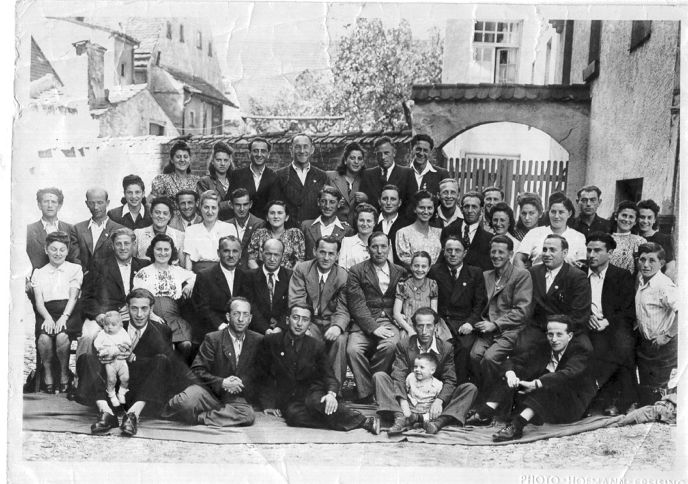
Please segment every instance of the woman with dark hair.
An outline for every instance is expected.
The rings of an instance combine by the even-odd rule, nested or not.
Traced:
[[[45,252],[50,260],[45,266],[35,269],[31,278],[31,284],[35,300],[36,321],[35,325],[36,345],[43,366],[44,388],[48,394],[58,390],[66,393],[69,383],[69,372],[70,332],[74,337],[80,330],[80,314],[77,303],[84,274],[80,265],[65,261],[69,251],[70,235],[61,231],[56,231],[47,235],[45,241]],[[61,374],[58,387],[55,386],[53,371],[53,359],[56,355],[59,362]]]
[[[177,193],[182,190],[196,190],[198,182],[200,178],[196,175],[191,175],[191,147],[184,141],[177,141],[172,147],[170,151],[170,162],[165,167],[162,174],[158,175],[153,179],[150,197],[152,199],[164,196],[174,200]]]
[[[139,176],[131,174],[124,177],[122,183],[124,196],[121,200],[122,206],[110,210],[107,215],[113,221],[132,230],[148,227],[152,224],[151,216],[146,209],[145,184]]]
[[[159,234],[165,234],[171,237],[178,251],[179,259],[172,259],[172,263],[184,267],[184,254],[183,250],[185,233],[168,226],[175,206],[171,199],[164,197],[154,199],[151,203],[152,226],[135,230],[136,244],[134,252],[134,256],[141,259],[150,260],[147,255],[150,244],[154,237]]]
[[[152,240],[146,254],[153,263],[139,270],[133,278],[132,288],[143,288],[149,290],[155,297],[154,311],[159,316],[163,318],[172,331],[172,341],[175,349],[186,362],[190,365],[191,345],[191,325],[182,317],[179,302],[183,299],[187,299],[191,296],[196,275],[191,271],[170,263],[177,258],[177,249],[172,238],[165,234],[158,234]]]
[[[506,236],[512,240],[514,254],[517,250],[520,242],[514,235],[515,223],[513,211],[509,205],[504,202],[499,202],[491,208],[488,214],[490,225],[495,235],[502,235]]]
[[[220,196],[219,213],[218,220],[225,221],[229,219],[234,215],[231,204],[228,198],[228,191],[230,183],[230,177],[231,173],[234,168],[233,159],[234,150],[227,144],[220,141],[213,146],[213,153],[210,161],[208,165],[208,171],[209,175],[202,177],[197,184],[197,192],[200,194],[208,190],[216,190]]]
[[[342,195],[342,201],[338,210],[337,215],[340,220],[348,222],[351,226],[355,226],[354,213],[354,209],[357,204],[368,201],[366,195],[359,190],[360,186],[360,176],[365,166],[365,151],[359,143],[355,142],[350,142],[345,147],[340,162],[335,171],[328,171],[327,173],[329,184],[335,187]]]
[[[587,258],[585,236],[567,225],[569,220],[572,220],[575,215],[575,208],[571,200],[562,193],[550,195],[550,204],[548,210],[549,225],[532,228],[525,236],[521,242],[517,252],[514,257],[514,266],[521,268],[527,268],[533,265],[542,264],[542,251],[543,243],[548,235],[553,234],[560,235],[565,238],[569,246],[566,261],[577,266],[581,265]]]
[[[442,232],[442,228],[430,226],[430,221],[435,212],[436,204],[436,199],[431,193],[425,190],[421,190],[412,197],[413,209],[416,216],[415,222],[408,226],[402,228],[397,232],[395,241],[398,258],[406,268],[410,268],[414,252],[425,251],[431,256],[431,265],[436,262],[440,254],[442,246],[440,238]]]
[[[638,209],[635,203],[631,201],[621,201],[612,217],[612,236],[616,242],[617,246],[610,256],[610,263],[616,266],[627,270],[633,274],[636,274],[636,264],[638,248],[641,244],[645,243],[646,239],[634,233],[636,229],[639,213]]]
[[[521,241],[530,230],[538,226],[543,213],[543,205],[539,194],[526,192],[518,195],[517,199],[517,203],[519,207],[519,216],[513,234],[517,240]]]
[[[658,231],[658,220],[660,208],[653,200],[649,199],[638,202],[637,206],[639,213],[638,223],[639,235],[645,238],[647,242],[653,242],[658,244],[664,249],[666,261],[662,271],[676,283],[676,265],[674,253],[673,241],[671,236]]]
[[[291,270],[296,263],[305,260],[305,239],[302,231],[297,228],[292,228],[286,229],[285,224],[289,218],[289,213],[286,202],[279,200],[273,200],[267,204],[267,227],[257,229],[253,233],[248,245],[248,267],[251,269],[257,269],[262,261],[262,248],[266,240],[274,238],[280,240],[284,246],[284,251],[282,260],[280,266]]]
[[[361,203],[354,208],[355,220],[355,234],[342,239],[341,247],[337,264],[347,270],[354,265],[371,258],[368,250],[368,239],[377,223],[378,215],[378,211],[371,205],[367,203]]]

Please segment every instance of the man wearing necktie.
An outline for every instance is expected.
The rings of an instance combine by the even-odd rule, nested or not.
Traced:
[[[346,347],[348,336],[347,331],[350,319],[346,296],[347,271],[337,264],[341,241],[336,238],[330,237],[321,237],[316,243],[313,260],[301,262],[296,265],[289,285],[289,306],[300,304],[314,307],[314,315],[307,334],[326,344],[329,359],[333,367],[335,377],[341,388],[345,377],[346,367]]]
[[[366,417],[338,402],[337,397],[339,386],[336,380],[323,343],[306,334],[312,318],[312,308],[299,304],[291,307],[287,331],[264,336],[259,352],[257,381],[262,382],[263,386],[258,396],[265,414],[284,418],[288,426],[318,428],[327,428],[332,430],[345,431],[361,428],[375,434],[379,433],[379,417]]]
[[[128,293],[126,300],[129,314],[128,330],[133,345],[121,345],[116,349],[103,349],[98,355],[92,354],[82,355],[85,371],[78,388],[77,401],[89,405],[94,401],[99,411],[99,418],[91,427],[91,433],[96,434],[106,433],[119,425],[123,436],[134,436],[137,432],[139,418],[145,408],[147,415],[158,416],[164,404],[174,392],[186,387],[189,382],[183,369],[183,365],[173,354],[171,342],[171,330],[164,324],[154,321],[150,318],[154,302],[154,296],[147,289],[137,288]],[[109,404],[107,399],[104,366],[100,363],[109,361],[118,357],[126,357],[130,375],[129,390],[126,395],[126,412],[120,425]]]
[[[460,198],[460,206],[463,218],[459,218],[442,229],[441,240],[443,242],[450,236],[454,236],[461,239],[466,250],[465,261],[468,265],[479,267],[484,271],[493,269],[490,257],[490,241],[493,235],[492,233],[486,231],[483,227],[480,218],[484,202],[483,195],[479,192],[471,191],[473,192],[467,192]]]
[[[235,297],[227,305],[227,326],[217,331],[207,334],[191,366],[191,370],[199,382],[189,386],[169,400],[163,412],[162,417],[180,420],[192,424],[201,424],[220,427],[253,425],[255,414],[249,401],[255,396],[254,387],[255,383],[254,374],[256,354],[263,336],[248,329],[252,318],[251,305],[245,298]]]
[[[591,312],[591,292],[590,285],[585,274],[579,269],[565,262],[569,247],[566,239],[560,235],[550,233],[543,242],[542,256],[543,264],[539,264],[529,269],[533,283],[532,316],[519,335],[514,352],[524,351],[534,346],[547,346],[546,332],[547,317],[553,314],[566,314],[573,320],[577,331],[586,332]]]
[[[524,427],[529,423],[571,423],[580,419],[596,393],[595,381],[588,367],[593,350],[588,335],[577,331],[576,323],[567,315],[547,315],[546,332],[546,345],[524,352],[515,352],[513,356],[505,361],[501,368],[502,378],[490,389],[485,403],[481,404],[474,415],[467,420],[466,425],[490,425],[498,408],[504,404],[507,409],[511,409],[515,399],[516,405],[510,423],[493,435],[493,441],[498,442],[514,440],[522,437]]]
[[[465,249],[464,242],[456,236],[450,236],[443,243],[443,256],[430,269],[428,277],[435,280],[438,286],[438,312],[445,322],[450,332],[454,350],[454,361],[457,380],[459,384],[469,381],[469,354],[478,333],[475,326],[481,319],[481,313],[486,304],[487,299],[483,274],[480,268],[468,265],[465,261]]]
[[[284,250],[284,245],[279,239],[267,239],[262,247],[263,261],[262,266],[247,272],[246,281],[238,290],[237,294],[246,297],[252,304],[252,317],[250,329],[261,334],[286,331],[286,319],[288,312],[288,291],[292,275],[292,271],[281,266]]]

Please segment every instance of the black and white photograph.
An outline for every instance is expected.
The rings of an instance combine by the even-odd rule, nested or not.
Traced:
[[[681,46],[685,47],[686,4],[584,4],[392,2],[76,1],[26,0],[7,10],[15,25],[13,60],[11,161],[5,164],[11,201],[7,341],[7,482],[207,482],[220,479],[254,483],[495,482],[524,484],[687,483],[685,422],[679,409],[686,359],[678,343],[686,304],[679,287],[687,283],[682,264],[680,159]]]

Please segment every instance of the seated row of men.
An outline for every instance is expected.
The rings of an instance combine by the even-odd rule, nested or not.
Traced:
[[[636,401],[634,379],[636,356],[642,384],[654,389],[665,386],[675,365],[676,305],[675,286],[660,271],[664,251],[654,243],[640,249],[642,281],[636,294],[631,274],[607,263],[615,245],[610,235],[596,232],[587,237],[589,280],[582,271],[565,262],[569,243],[556,233],[547,237],[542,245],[543,263],[527,271],[512,266],[513,242],[503,235],[492,238],[490,253],[494,269],[485,272],[463,263],[466,251],[463,239],[449,236],[443,244],[443,260],[430,267],[428,254],[415,254],[408,280],[403,269],[388,261],[390,242],[385,233],[375,232],[368,239],[370,258],[346,271],[335,264],[341,242],[327,236],[315,241],[314,260],[298,263],[292,273],[279,267],[284,246],[277,238],[264,242],[264,266],[247,274],[237,268],[242,244],[233,235],[219,240],[217,265],[199,273],[191,294],[201,323],[193,326],[201,346],[191,366],[202,388],[189,388],[176,365],[154,359],[130,374],[129,388],[144,392],[130,407],[122,425],[125,435],[135,433],[138,415],[148,401],[164,404],[163,415],[183,415],[186,421],[216,423],[227,417],[206,392],[213,390],[222,403],[224,391],[237,396],[245,387],[232,377],[239,366],[236,360],[212,378],[199,369],[222,341],[221,352],[243,352],[243,338],[237,332],[242,322],[265,334],[265,351],[284,364],[289,351],[296,352],[287,369],[297,381],[303,370],[297,362],[302,350],[297,338],[308,330],[308,347],[315,345],[322,354],[322,362],[310,356],[305,360],[327,382],[318,387],[323,394],[298,394],[297,403],[284,396],[271,406],[267,397],[260,402],[271,413],[282,413],[291,425],[321,425],[344,430],[364,425],[375,431],[380,423],[340,409],[345,414],[337,416],[337,399],[348,361],[356,382],[359,403],[372,403],[376,399],[384,415],[393,416],[392,435],[408,427],[411,409],[428,416],[422,423],[431,434],[450,424],[463,424],[476,397],[480,403],[471,423],[485,423],[498,405],[490,389],[500,386],[503,376],[509,388],[535,394],[508,431],[495,439],[517,438],[524,422],[537,416],[548,421],[569,421],[579,419],[599,389],[611,381],[613,394],[608,403],[625,407]],[[100,365],[115,357],[135,363],[140,359],[126,351],[137,347],[143,337],[134,331],[131,345],[120,344],[117,351],[92,351],[93,333],[86,335],[85,353],[78,355],[79,395],[84,402],[96,400],[102,413],[93,432],[111,429],[116,421],[110,408],[119,400],[131,403],[126,394],[114,395],[113,373]],[[132,311],[131,294],[142,294],[132,287],[134,270],[124,280],[122,270],[99,271],[100,277],[92,283],[98,288],[84,297],[83,306],[96,305],[96,320],[106,321],[128,312],[131,322],[147,311]],[[120,228],[111,235],[115,249],[110,265],[132,264],[133,232]],[[565,393],[583,381],[593,384],[590,391],[576,391],[581,403],[562,412],[542,409],[570,397]],[[250,363],[246,366],[287,382],[285,368],[275,369],[268,363]],[[408,291],[420,307],[399,303],[410,325],[404,325],[395,302]],[[420,361],[400,353],[410,345],[418,353],[434,353],[439,363],[428,357]],[[232,406],[228,423],[235,417],[246,425],[246,407],[236,413]],[[435,365],[443,390],[426,377]],[[234,303],[227,306],[227,299],[245,295],[247,304]],[[175,378],[152,378],[164,371],[175,371]],[[581,355],[569,359],[568,341],[577,342],[570,347]],[[278,388],[294,397],[295,384]],[[410,405],[404,404],[401,388],[408,388]],[[150,356],[169,353],[169,342]],[[543,358],[547,368],[528,367]],[[636,299],[639,333],[634,333]],[[554,392],[554,400],[534,398]],[[165,382],[174,382],[178,388],[163,389]],[[431,324],[422,338],[421,323]],[[537,378],[545,373],[557,373],[557,377]],[[157,299],[150,293],[148,310]],[[413,336],[400,339],[402,329]],[[406,381],[413,369],[416,381]],[[285,341],[294,348],[283,352]],[[177,395],[167,400],[170,389]]]

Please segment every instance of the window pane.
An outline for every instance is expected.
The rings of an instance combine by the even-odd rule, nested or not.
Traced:
[[[503,43],[504,41],[504,34],[502,33],[497,33],[496,36],[496,42],[499,43]]]
[[[502,32],[506,30],[508,30],[508,25],[507,23],[499,22],[497,25],[497,30],[498,32]]]
[[[488,33],[484,34],[484,42],[490,43],[494,43],[495,41],[495,34],[491,33]]]
[[[494,31],[495,29],[495,22],[485,22],[485,31]]]
[[[483,22],[477,21],[476,20],[474,29],[477,31],[482,31],[483,29]]]
[[[475,32],[474,35],[474,42],[482,42],[482,33],[478,32]]]

